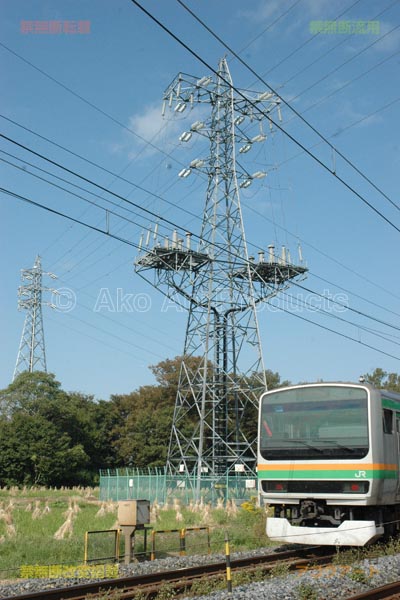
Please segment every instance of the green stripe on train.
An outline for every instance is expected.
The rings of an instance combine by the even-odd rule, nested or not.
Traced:
[[[400,401],[395,401],[397,400],[390,399],[383,397],[382,398],[382,406],[383,408],[387,408],[395,410],[400,411]]]
[[[399,472],[392,470],[369,470],[363,471],[335,470],[329,471],[323,470],[275,470],[267,471],[258,472],[258,479],[282,479],[286,480],[307,479],[325,479],[329,480],[336,479],[344,479],[359,480],[361,481],[367,479],[396,479]]]

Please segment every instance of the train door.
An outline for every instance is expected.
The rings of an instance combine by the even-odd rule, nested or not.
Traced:
[[[400,479],[399,475],[400,471],[400,412],[396,412],[395,415],[396,430],[397,444],[397,453],[398,475],[397,480],[396,497],[397,502],[400,498]]]

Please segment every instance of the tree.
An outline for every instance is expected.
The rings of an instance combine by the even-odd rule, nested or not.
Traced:
[[[116,451],[118,462],[124,465],[139,467],[152,467],[165,465],[171,429],[173,412],[173,399],[165,395],[165,390],[160,386],[144,386],[128,395],[112,396],[111,401],[120,417],[113,431],[114,440],[113,444]]]
[[[390,373],[380,368],[375,368],[371,375],[367,373],[363,376],[366,382],[371,383],[375,387],[379,389],[385,389],[391,391],[400,393],[400,375],[394,372]]]
[[[2,457],[0,461],[0,479],[15,483],[40,483],[48,485],[62,485],[91,484],[97,480],[99,466],[109,466],[107,462],[112,462],[112,448],[104,428],[106,422],[104,406],[95,402],[92,396],[76,393],[69,394],[62,390],[54,375],[42,372],[23,372],[4,390],[0,391],[0,453]]]
[[[37,484],[52,486],[71,485],[79,482],[72,476],[78,468],[87,463],[88,458],[81,445],[71,445],[69,436],[61,431],[52,423],[40,415],[28,415],[21,412],[16,412],[12,419],[0,419],[0,485]]]
[[[53,374],[37,371],[31,373],[27,371],[22,373],[4,390],[0,391],[0,415],[10,417],[16,412],[21,410],[28,414],[35,414],[47,405],[49,407],[56,400],[61,402],[66,399],[66,394],[61,390],[61,386]]]
[[[143,386],[128,394],[111,396],[111,400],[95,402],[93,396],[75,392],[65,392],[53,374],[41,372],[22,373],[5,389],[0,391],[0,485],[41,484],[51,486],[85,484],[92,484],[97,481],[99,469],[126,466],[145,468],[165,465],[170,438],[182,357],[174,357],[150,367],[158,384]],[[255,439],[257,432],[257,408],[253,407],[246,414],[243,426],[250,439]],[[265,371],[269,390],[289,383],[280,381],[279,373]],[[194,371],[200,367],[202,357],[187,357],[187,365]],[[243,383],[247,386],[258,387],[260,379],[255,376]],[[188,413],[186,418],[189,432],[191,420],[199,417]],[[210,363],[209,373],[212,381],[213,369]],[[394,373],[387,376],[392,382]]]
[[[177,393],[181,366],[184,358],[183,356],[177,356],[173,359],[167,359],[158,363],[159,364],[150,366],[150,369],[155,377],[159,385],[163,388],[165,395],[164,397],[174,401]],[[203,358],[199,356],[185,356],[185,365],[193,374],[202,366]],[[211,361],[208,361],[208,368],[210,380],[211,380],[213,369]]]

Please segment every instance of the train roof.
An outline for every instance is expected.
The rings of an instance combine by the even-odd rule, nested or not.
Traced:
[[[268,390],[264,393],[286,390],[302,387],[332,386],[340,386],[363,387],[369,389],[370,391],[374,391],[378,392],[388,398],[400,401],[400,393],[393,392],[385,389],[377,388],[370,383],[365,381],[354,382],[348,381],[319,381],[315,382],[307,382],[289,385],[289,386],[280,387]]]

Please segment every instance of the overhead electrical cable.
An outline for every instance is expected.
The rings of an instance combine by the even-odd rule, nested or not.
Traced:
[[[121,348],[104,341],[104,339],[101,339],[84,332],[80,329],[72,327],[70,323],[66,324],[61,320],[56,319],[46,314],[46,321],[48,320],[53,322],[57,324],[57,327],[61,326],[68,330],[68,331],[72,331],[80,335],[99,343],[101,347],[105,346],[120,353],[127,355],[131,358],[133,357],[137,360],[143,360],[143,355],[142,357],[143,350],[159,358],[165,358],[151,351],[146,348],[142,348],[141,354],[137,355],[127,351]],[[84,323],[87,324],[84,320],[79,320]],[[67,314],[71,317],[70,313],[62,313]]]
[[[280,88],[285,86],[294,79],[296,78],[310,68],[315,64],[324,58],[340,46],[348,42],[349,38],[353,37],[357,33],[351,33],[343,37],[336,45],[335,45],[330,48],[325,52],[323,54],[319,54],[313,61],[309,63],[299,70],[297,71],[280,85]],[[394,2],[381,11],[369,20],[373,21],[377,20],[383,14],[389,10],[395,5],[399,3],[399,0],[395,0]]]
[[[164,155],[180,165],[181,166],[185,166],[181,163],[174,157],[160,148],[114,117],[93,103],[82,96],[60,81],[19,54],[7,46],[2,42],[0,42],[0,46],[19,59],[65,90],[105,117],[112,121],[113,123],[126,130],[146,144]]]
[[[261,75],[264,77],[279,67],[290,58],[311,42],[320,35],[319,31],[308,38],[292,51],[272,67],[271,67]],[[332,20],[335,21],[339,20],[343,15],[349,11],[355,6],[361,2],[361,0],[357,0],[344,10],[342,11]]]
[[[71,150],[19,123],[5,116],[0,114],[0,117],[22,129],[36,136],[82,160],[106,172],[111,174],[135,187],[138,184],[117,175],[108,169]],[[388,108],[400,100],[399,97],[369,114],[355,121],[343,128],[336,134],[332,134],[331,138],[341,133],[360,123],[374,115]],[[387,293],[394,295],[393,293],[355,272],[322,251],[301,238],[302,243],[306,244],[318,252],[332,260],[344,268],[352,272],[366,281],[378,287]],[[180,205],[170,202],[171,206],[173,206],[195,218],[200,220],[200,217],[184,208]],[[301,152],[279,163],[278,167],[286,163],[303,154],[304,151]],[[252,207],[247,205],[247,208],[259,216],[268,221],[267,217]],[[169,202],[157,194],[158,199]],[[318,142],[308,149],[310,149],[322,143]],[[146,189],[146,193],[153,193]],[[277,226],[285,231],[281,226]]]
[[[339,87],[335,89],[304,109],[301,113],[302,115],[318,106],[341,91],[347,87],[351,85],[377,68],[381,66],[399,54],[400,52],[399,50],[397,50],[374,65],[370,67],[365,71],[361,73],[357,76],[349,80],[343,84]],[[290,122],[296,117],[291,117],[285,124]],[[292,101],[300,96],[298,95],[291,99]]]
[[[73,151],[13,120],[5,116],[0,114],[0,117],[16,126],[57,147],[87,163],[100,169],[133,186],[137,184],[114,173],[108,169]],[[331,260],[343,268],[354,274],[370,284],[391,295],[397,299],[400,299],[393,292],[374,282],[317,248],[308,242],[279,225],[274,224],[317,252]],[[333,137],[344,132],[378,113],[383,111],[400,101],[400,96],[376,110],[344,127],[338,132],[330,136]],[[397,314],[390,310],[358,295],[339,285],[331,282],[311,272],[309,272],[316,277],[345,291],[393,314]],[[180,205],[168,201],[160,195],[155,196],[161,200],[167,202],[172,206],[188,214],[192,217],[200,220],[199,216],[184,208]],[[244,206],[265,220],[272,222],[263,214],[250,205],[244,204]],[[278,167],[286,163],[303,154],[304,151],[301,152],[283,161],[276,166]],[[308,148],[310,149],[322,143],[321,141]],[[145,193],[152,194],[148,189]]]
[[[248,48],[254,43],[268,31],[277,23],[296,7],[302,0],[297,0],[291,5],[290,5],[288,9],[282,13],[266,27],[252,39],[244,46],[240,49],[238,53],[240,54]]]
[[[322,299],[330,301],[334,305],[336,305],[347,310],[356,314],[372,320],[380,324],[391,328],[395,330],[400,331],[400,326],[395,325],[387,322],[375,317],[370,316],[362,311],[350,307],[346,304],[333,299],[318,293],[294,281],[293,280],[292,284],[301,289],[306,291],[315,296]],[[353,322],[348,321],[339,317],[336,317],[340,320],[342,320],[352,325],[359,326]],[[314,308],[310,304],[304,301],[300,301],[302,305],[308,305]],[[329,311],[323,310],[320,311],[325,313],[330,314]],[[285,295],[288,296],[285,292],[280,292]],[[289,297],[294,298],[293,295]]]
[[[290,100],[292,102],[297,99],[302,95],[314,88],[317,85],[335,73],[343,67],[348,64],[375,45],[379,43],[388,36],[400,28],[400,23],[381,36],[376,40],[375,40],[350,57],[345,61],[331,70],[322,77],[316,81],[310,84]],[[294,111],[297,117],[303,114],[299,112]],[[176,0],[180,3],[181,3],[181,0]],[[305,122],[309,125],[308,121],[303,121]],[[291,106],[289,107],[294,110]],[[281,99],[285,102],[286,104],[285,100]]]
[[[319,309],[312,304],[304,300],[300,300],[294,296],[283,291],[282,290],[281,294],[290,300],[295,302],[295,306],[301,307],[311,308],[313,313],[321,314],[324,316],[328,316],[341,322],[356,327],[357,329],[365,331],[369,333],[396,345],[400,347],[400,342],[398,342],[388,339],[387,335],[389,335],[388,333],[380,331],[374,331],[364,325],[350,321],[341,317],[333,312],[320,307]]]
[[[400,207],[350,160],[340,151],[322,134],[308,121],[284,98],[269,84],[245,61],[217,34],[203,21],[181,0],[176,0],[188,13],[220,43],[239,60],[241,64],[245,67],[273,93],[305,124],[319,137],[339,156],[350,166],[377,191],[393,206],[400,211]],[[160,25],[167,33],[173,37],[199,60],[209,68],[211,68],[200,56],[191,49],[181,40],[154,17],[135,0],[130,0]],[[394,31],[398,29],[400,25],[398,25],[370,44],[356,55],[357,56],[383,39]],[[274,123],[282,131],[296,143],[299,144],[291,135],[278,125]],[[337,177],[336,173],[329,168],[321,161],[319,161],[326,169]],[[258,106],[254,105],[261,114],[263,111]],[[352,58],[342,64],[349,63]],[[231,87],[237,92],[239,91],[233,86]],[[344,181],[339,177],[342,182]],[[318,160],[317,157],[313,157]]]
[[[66,214],[39,203],[5,188],[0,188],[0,192],[30,205],[40,208],[57,215],[81,224],[82,225],[103,234],[114,238],[121,242],[126,243],[131,246],[137,246],[132,242],[114,235],[104,230],[99,229],[84,222],[82,222]],[[349,340],[354,341],[377,352],[395,359],[396,360],[400,360],[400,358],[355,338],[332,329],[317,323],[316,322],[289,311],[280,307],[277,307],[281,310],[301,319]],[[271,301],[267,301],[268,304],[274,306]],[[159,291],[168,297],[162,290]],[[178,305],[184,306],[177,301],[176,301]]]
[[[101,210],[106,210],[106,212],[114,215],[133,224],[138,225],[138,223],[114,211],[107,210],[102,206],[97,205],[96,203],[87,199],[76,193],[50,181],[42,177],[26,171],[20,167],[4,159],[0,159],[4,162],[18,168],[25,174],[34,176],[60,189],[96,206]],[[331,300],[330,302],[366,318],[368,318],[376,322],[400,331],[400,327],[377,318],[357,309],[355,309],[335,300]],[[292,284],[323,299],[327,297],[294,281]],[[175,222],[172,226],[180,228]],[[93,193],[87,190],[83,190],[89,193]],[[111,204],[115,204],[115,203],[110,200]],[[106,230],[109,232],[108,225]],[[94,196],[98,196],[97,194],[93,194]],[[74,187],[80,187],[79,185]],[[353,325],[355,323],[349,323]]]
[[[196,214],[185,208],[180,205],[174,203],[154,192],[133,181],[119,175],[105,167],[77,153],[66,147],[61,145],[56,142],[17,122],[1,114],[0,117],[22,129],[53,145],[77,158],[111,175],[117,179],[126,183],[134,187],[140,191],[153,197],[158,200],[160,200],[195,218],[200,218]],[[103,188],[105,192],[112,193],[107,188]],[[155,213],[151,213],[153,217]]]
[[[87,321],[80,320],[91,327],[97,328],[100,331],[112,337],[114,337],[125,343],[130,345],[136,349],[143,350],[143,347],[136,344],[129,340],[116,335],[113,333],[95,326]],[[137,329],[132,328],[131,326],[125,323],[123,324],[104,313],[100,311],[95,312],[99,315],[104,319],[109,321],[113,323],[113,325],[118,325],[126,330],[130,330],[136,335],[140,335]],[[155,338],[149,335],[147,330],[152,327],[146,324],[146,339],[155,343],[163,346],[169,350],[175,351],[175,348],[163,342],[161,342],[159,337]],[[93,314],[93,309],[81,303],[77,303],[79,307]],[[95,298],[84,292],[86,296],[96,300]],[[159,329],[151,328],[155,331],[159,332]],[[56,280],[59,280],[58,276]],[[71,314],[69,311],[67,314]]]
[[[55,244],[58,243],[60,238],[72,229],[76,225],[70,224],[67,229],[43,250],[40,254],[43,255]],[[118,176],[122,175],[132,164],[141,154],[141,150],[133,156],[123,168],[119,171]],[[163,157],[160,163],[154,167],[146,176],[141,179],[140,183],[143,183],[154,171],[160,167],[164,159]],[[119,179],[116,175],[107,185],[108,188],[112,186]],[[75,247],[84,241],[90,233],[86,233],[75,245]],[[53,265],[58,263],[64,257],[65,253],[58,259],[52,263]],[[151,141],[155,139],[159,134],[162,128],[151,138]],[[88,208],[79,216],[83,216],[89,208]],[[67,254],[70,251],[66,251]]]
[[[396,360],[400,360],[400,357],[393,355],[382,350],[376,348],[360,340],[327,327],[300,315],[296,313],[290,311],[281,307],[276,307],[271,301],[267,301],[267,303],[283,312],[290,314],[295,317],[301,320],[314,325],[320,328],[340,336],[344,338],[355,342],[370,349],[372,349],[380,353]]]
[[[37,152],[25,145],[20,143],[5,135],[0,132],[0,137],[27,151],[36,156],[88,183],[102,190],[115,197],[116,197],[148,215],[156,218],[173,227],[177,227],[175,223],[161,216],[133,201],[128,199],[123,196],[112,191],[84,176],[43,155]],[[199,235],[191,232],[194,237],[199,238]],[[136,186],[143,191],[147,191],[140,186]],[[147,192],[150,194],[159,197],[158,195],[151,192]]]
[[[135,5],[169,35],[174,39],[200,62],[223,81],[252,106],[258,112],[268,117],[271,123],[286,135],[290,139],[310,156],[318,164],[333,176],[340,182],[391,227],[400,233],[400,228],[396,225],[379,210],[351,185],[344,179],[338,175],[335,168],[331,168],[315,155],[311,152],[299,141],[268,115],[255,103],[244,96],[243,93],[234,86],[220,74],[199,55],[145,8],[136,0],[129,0]],[[377,189],[382,195],[387,196],[371,181],[371,185]],[[268,84],[264,84],[274,93],[276,93]],[[329,142],[327,143],[335,150],[337,150]],[[394,204],[391,199],[387,197],[390,202]],[[344,157],[347,163],[350,161]],[[239,61],[243,62],[240,56]],[[180,4],[182,0],[177,0]],[[353,167],[356,171],[358,167]],[[368,181],[366,176],[362,176]],[[322,136],[317,132],[320,137]]]
[[[34,176],[60,189],[94,205],[101,210],[114,215],[121,219],[125,220],[134,224],[140,227],[144,226],[142,225],[125,217],[125,216],[105,208],[105,207],[98,205],[94,202],[87,199],[65,188],[34,174],[27,171],[18,166],[1,159],[2,161],[7,163],[22,170],[25,174]],[[396,326],[382,321],[370,316],[363,312],[355,309],[350,308],[346,306],[346,308],[368,318],[372,319],[380,323],[390,327],[397,328]],[[96,197],[100,197],[98,195],[77,185],[62,178],[58,176],[54,175],[47,171],[45,172],[52,176],[62,180],[64,182],[69,183],[74,186]],[[307,291],[315,294],[323,298],[324,296],[313,290],[308,289],[301,285],[296,282],[292,282],[296,285]],[[175,223],[175,222],[167,221],[169,225],[173,228],[184,229],[179,225]],[[101,187],[95,183],[88,180],[82,176],[71,171],[73,173],[77,176],[82,178],[90,182],[97,187]],[[104,198],[100,198],[103,200],[109,202],[115,206],[114,202]],[[64,167],[58,163],[56,163],[59,167],[65,169],[63,170],[70,171],[65,167]],[[43,170],[36,166],[31,163],[27,163],[36,168],[37,168],[43,172]],[[344,305],[337,302],[335,303],[343,307]],[[125,197],[120,196],[121,199],[125,200]],[[112,195],[116,195],[114,193],[110,192]],[[37,154],[33,150],[32,153]],[[214,244],[214,245],[218,247],[218,244]],[[44,155],[38,155],[42,157]],[[47,160],[52,161],[44,157]],[[4,152],[8,155],[9,153]],[[134,204],[136,207],[138,205]],[[172,231],[173,229],[169,230]]]
[[[22,173],[26,175],[31,176],[49,184],[50,185],[70,194],[103,211],[107,214],[113,215],[125,220],[141,228],[144,225],[130,219],[126,216],[124,216],[87,198],[39,175],[27,170],[22,167],[11,162],[1,157],[0,161],[19,170]],[[91,192],[71,182],[33,165],[27,161],[14,157],[28,165],[48,174],[77,188],[111,204],[112,205],[127,211],[131,214],[133,213],[129,209],[122,206],[111,200],[102,198],[101,196],[93,192]],[[1,154],[6,152],[0,150]]]
[[[337,137],[346,131],[358,125],[367,120],[373,116],[386,110],[395,104],[400,101],[400,97],[397,97],[388,103],[361,117],[347,125],[341,128],[328,136],[329,138]],[[278,168],[287,163],[303,155],[305,153],[302,151],[282,161],[275,166]],[[324,141],[320,141],[308,147],[310,150],[322,144]]]

